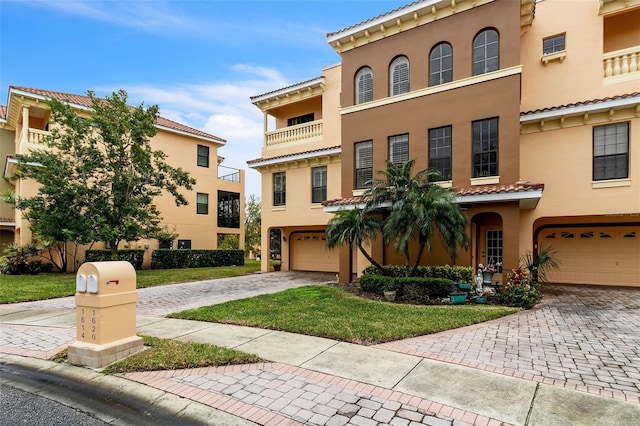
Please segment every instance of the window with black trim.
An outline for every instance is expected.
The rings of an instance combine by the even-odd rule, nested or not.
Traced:
[[[363,189],[371,187],[371,180],[373,176],[373,156],[372,141],[365,141],[363,142],[359,142],[355,144],[355,189]]]
[[[395,164],[400,164],[400,163],[408,161],[409,157],[409,134],[403,134],[401,135],[390,136],[388,139],[389,153],[389,161]]]
[[[294,117],[287,119],[287,126],[293,126],[310,122],[314,121],[314,113],[308,113],[310,114],[305,114],[300,116]]]
[[[565,33],[549,37],[543,39],[543,55],[545,55],[565,50]]]
[[[441,175],[438,180],[443,181],[441,180],[447,181],[452,179],[452,126],[444,126],[436,128],[429,129],[429,167],[438,171]]]
[[[284,206],[286,203],[286,172],[273,173],[273,206]]]
[[[497,31],[490,28],[482,31],[474,38],[473,45],[473,75],[478,75],[498,70],[499,68],[499,35]]]
[[[593,127],[593,181],[602,180],[629,178],[629,122],[600,126]]]
[[[435,45],[430,54],[430,77],[429,85],[433,86],[453,81],[453,56],[452,47],[448,42],[443,42]]]
[[[327,200],[327,166],[322,166],[320,167],[315,167],[311,169],[312,183],[312,203],[320,203]]]
[[[473,132],[473,178],[493,176],[498,176],[498,150],[499,140],[498,117],[476,121],[472,122]]]
[[[177,245],[178,249],[191,249],[191,240],[189,239],[180,239],[177,241]]]
[[[207,215],[208,213],[208,194],[202,193],[197,193],[197,214],[202,214]]]
[[[372,101],[373,99],[373,75],[372,70],[368,67],[362,67],[357,73],[355,79],[355,103],[359,104]]]
[[[202,167],[209,167],[209,152],[210,150],[208,146],[201,145],[197,145],[197,166]]]
[[[391,62],[389,75],[390,81],[390,88],[389,92],[391,96],[409,92],[410,88],[410,76],[409,61],[407,57],[403,56],[399,56]]]
[[[218,191],[218,227],[235,228],[240,228],[240,195],[239,193],[224,191]]]

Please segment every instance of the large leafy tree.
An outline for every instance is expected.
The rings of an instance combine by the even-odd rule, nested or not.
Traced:
[[[107,242],[112,251],[112,258],[116,258],[119,243],[151,236],[159,231],[160,214],[152,201],[165,191],[174,197],[176,205],[186,205],[187,201],[180,188],[191,190],[195,181],[186,171],[168,165],[164,152],[151,149],[150,140],[156,133],[155,124],[159,110],[157,105],[132,107],[127,105],[127,93],[121,90],[104,99],[97,98],[93,92],[88,92],[91,112],[81,115],[67,103],[55,99],[48,102],[51,112],[51,132],[44,140],[46,147],[16,156],[19,162],[16,177],[34,179],[39,185],[37,194],[32,197],[15,199],[15,205],[28,219],[39,238],[58,242],[62,248],[68,240],[84,244],[99,241]]]
[[[374,260],[368,252],[364,249],[363,244],[366,240],[375,239],[382,226],[382,222],[376,217],[370,215],[366,215],[365,212],[354,209],[352,210],[340,210],[329,220],[326,231],[327,237],[327,247],[332,248],[346,244],[352,247],[357,247],[370,263],[379,268],[382,266]]]
[[[259,253],[261,241],[261,206],[259,198],[252,194],[247,199],[245,210],[245,250],[255,253]]]

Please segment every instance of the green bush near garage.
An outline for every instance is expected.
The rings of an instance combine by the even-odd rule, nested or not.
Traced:
[[[201,250],[183,249],[179,250],[161,249],[153,250],[151,262],[151,269],[199,268],[204,267],[233,266],[244,266],[245,254],[243,250]]]

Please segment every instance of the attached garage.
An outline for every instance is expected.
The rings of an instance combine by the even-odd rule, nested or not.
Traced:
[[[326,235],[322,232],[295,232],[290,235],[290,264],[292,270],[305,271],[332,272],[338,272],[339,266],[339,249],[329,250],[326,246]]]
[[[640,286],[640,226],[591,226],[587,227],[569,227],[547,228],[540,232],[538,240],[540,247],[551,247],[558,251],[558,257],[561,263],[558,269],[549,274],[548,281],[552,283],[582,284],[624,286]]]

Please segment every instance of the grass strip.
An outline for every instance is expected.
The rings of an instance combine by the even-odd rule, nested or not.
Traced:
[[[382,302],[361,298],[335,286],[323,285],[313,285],[216,305],[187,310],[169,316],[176,318],[224,323],[278,330],[329,338],[347,342],[368,345],[439,332],[486,321],[514,313],[521,309],[491,305],[416,305]]]

